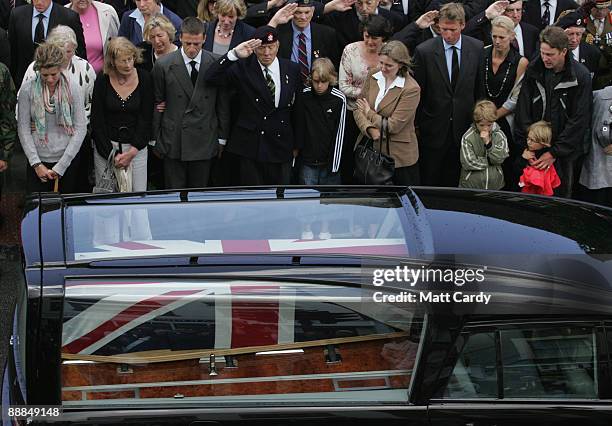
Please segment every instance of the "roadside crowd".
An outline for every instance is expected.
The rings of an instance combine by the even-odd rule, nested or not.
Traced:
[[[310,0],[275,0],[247,5],[243,0],[212,0],[163,2],[159,0],[107,1],[0,0],[0,47],[0,173],[13,166],[10,155],[16,143],[20,143],[28,162],[26,191],[90,192],[94,190],[136,191],[235,185],[331,185],[364,183],[354,180],[355,145],[368,143],[393,159],[392,184],[498,189],[581,199],[612,207],[612,17],[609,0],[596,0],[578,5],[572,0],[465,0],[460,4],[435,0],[333,0],[326,3]]]

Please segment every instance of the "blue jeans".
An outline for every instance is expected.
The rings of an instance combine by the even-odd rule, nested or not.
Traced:
[[[303,165],[300,172],[300,184],[305,185],[341,185],[341,178],[339,173],[332,173],[329,168],[329,165],[315,166]]]

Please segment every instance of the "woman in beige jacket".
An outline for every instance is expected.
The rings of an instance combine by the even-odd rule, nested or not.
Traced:
[[[374,140],[380,140],[382,119],[388,118],[389,146],[390,152],[387,152],[386,143],[381,145],[377,142],[375,147],[390,155],[395,160],[395,171],[392,182],[397,185],[419,185],[418,156],[418,147],[414,124],[415,116],[420,97],[420,86],[409,73],[410,57],[407,49],[404,44],[398,41],[391,41],[382,46],[379,56],[379,70],[374,70],[369,73],[364,84],[361,95],[357,102],[357,107],[354,112],[354,118],[363,136],[366,135]]]

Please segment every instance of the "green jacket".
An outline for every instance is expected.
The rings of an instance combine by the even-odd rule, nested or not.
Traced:
[[[506,136],[495,122],[491,131],[491,138],[492,142],[489,148],[485,148],[485,145],[474,123],[463,136],[461,143],[460,159],[462,167],[459,186],[463,188],[484,189],[491,189],[496,190],[501,189],[504,185],[504,180],[503,171],[501,165],[509,154],[509,150]]]
[[[15,111],[16,109],[16,90],[8,69],[3,63],[0,63],[0,160],[6,161],[10,155],[15,143],[17,136],[17,127]]]

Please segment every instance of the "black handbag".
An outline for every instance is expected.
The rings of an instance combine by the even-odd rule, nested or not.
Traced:
[[[374,142],[370,137],[365,137],[354,147],[354,160],[355,166],[353,179],[355,184],[370,185],[387,185],[392,184],[392,180],[395,168],[395,163],[392,157],[382,152],[382,141],[386,142],[387,151],[390,155],[388,128],[387,118],[383,118],[382,122],[381,137],[381,151],[377,151],[374,146]]]

